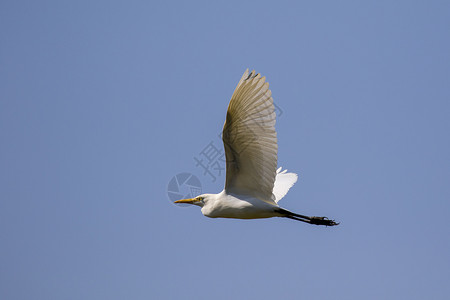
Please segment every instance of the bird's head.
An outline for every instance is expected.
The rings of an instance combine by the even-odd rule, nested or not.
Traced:
[[[202,207],[206,204],[211,197],[210,196],[212,195],[208,194],[203,194],[194,198],[178,200],[173,203],[182,204],[191,204],[196,205]]]

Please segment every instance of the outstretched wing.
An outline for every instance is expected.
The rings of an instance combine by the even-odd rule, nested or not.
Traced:
[[[276,205],[272,195],[276,173],[277,161],[277,135],[275,129],[276,116],[269,86],[265,79],[253,71],[249,74],[248,68],[235,89],[228,107],[227,114],[222,136],[226,155],[226,175],[225,192],[252,196],[271,204]]]
[[[294,173],[287,173],[287,170],[282,171],[281,167],[277,169],[277,172],[274,184],[273,193],[274,199],[277,203],[286,195],[289,190],[296,182],[298,178],[298,175]]]

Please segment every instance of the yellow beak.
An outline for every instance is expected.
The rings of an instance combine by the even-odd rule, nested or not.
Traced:
[[[181,203],[192,204],[197,201],[195,198],[192,198],[188,199],[184,199],[175,201],[174,203]]]

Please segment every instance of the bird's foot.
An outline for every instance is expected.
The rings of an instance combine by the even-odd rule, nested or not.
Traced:
[[[333,220],[331,220],[326,217],[322,217],[312,216],[314,217],[310,217],[310,224],[320,225],[331,226],[339,225],[339,223],[337,223]]]

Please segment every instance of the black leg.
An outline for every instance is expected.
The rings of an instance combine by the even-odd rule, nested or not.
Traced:
[[[334,226],[339,225],[339,223],[337,223],[333,220],[331,220],[326,217],[321,217],[313,216],[311,217],[298,214],[289,211],[281,208],[280,208],[276,211],[278,212],[284,217],[311,224],[317,225]]]

